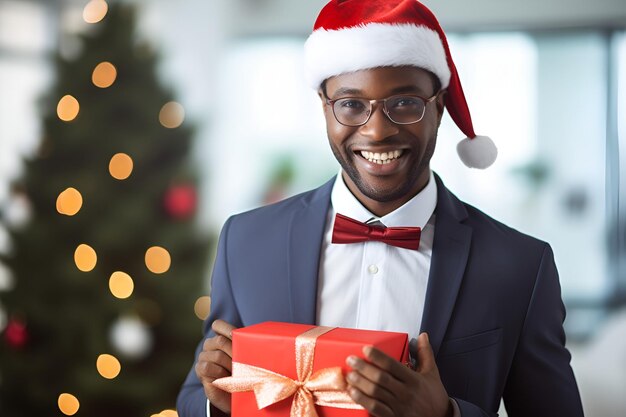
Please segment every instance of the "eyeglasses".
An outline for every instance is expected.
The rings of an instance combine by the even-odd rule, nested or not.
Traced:
[[[374,100],[370,100],[361,98],[349,97],[331,100],[327,98],[325,103],[332,106],[333,113],[337,121],[342,125],[354,127],[366,124],[370,118],[373,112],[373,105],[379,102],[383,102],[383,111],[388,118],[394,123],[403,125],[416,123],[422,120],[425,113],[426,105],[436,99],[440,92],[437,92],[435,95],[427,99],[416,95],[395,95],[384,99]]]

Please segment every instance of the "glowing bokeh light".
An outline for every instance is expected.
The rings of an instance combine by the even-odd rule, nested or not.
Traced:
[[[120,271],[115,271],[111,276],[109,280],[109,288],[111,292],[116,298],[123,299],[130,297],[132,295],[134,288],[134,283],[132,279],[129,275],[125,273]]]
[[[96,367],[100,375],[104,378],[108,379],[112,379],[116,378],[119,374],[121,370],[121,365],[118,359],[112,355],[106,354],[101,354],[97,359],[96,363]]]
[[[109,62],[104,61],[98,64],[93,71],[92,76],[92,81],[94,85],[100,88],[106,88],[111,86],[115,82],[117,75],[117,71],[114,65]]]
[[[86,244],[80,244],[76,249],[74,255],[75,264],[80,271],[84,272],[88,272],[94,269],[96,265],[97,261],[97,254],[93,248]]]
[[[127,179],[131,175],[133,168],[133,162],[132,158],[128,155],[124,153],[116,153],[111,159],[109,165],[109,172],[112,177],[118,180],[122,180]]]
[[[182,124],[184,120],[185,114],[183,106],[179,103],[172,101],[165,104],[161,109],[159,115],[159,120],[162,125],[167,128],[173,129],[178,127]]]
[[[178,413],[174,410],[170,409],[167,409],[162,411],[158,414],[162,417],[178,417]]]
[[[61,412],[66,415],[71,416],[77,413],[80,406],[78,399],[74,395],[67,393],[61,393],[58,398],[58,406]]]
[[[96,23],[102,20],[106,15],[108,11],[108,4],[103,0],[92,0],[84,7],[83,12],[83,19],[88,23]]]
[[[161,247],[155,246],[150,248],[146,251],[145,258],[145,263],[148,270],[156,274],[160,274],[165,272],[169,270],[171,263],[171,258],[169,252],[165,249]]]
[[[208,316],[210,312],[211,300],[209,296],[203,296],[198,298],[194,305],[194,311],[197,317],[202,320],[205,320]]]
[[[83,202],[82,196],[80,192],[74,188],[70,187],[65,190],[58,195],[56,202],[56,208],[59,213],[69,216],[73,216],[79,212],[82,206]]]
[[[71,95],[64,95],[59,101],[57,107],[57,114],[60,119],[67,122],[74,120],[77,116],[79,112],[80,108],[79,103],[77,99]]]

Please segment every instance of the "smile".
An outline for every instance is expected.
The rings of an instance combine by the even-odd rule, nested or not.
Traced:
[[[399,158],[403,154],[403,150],[396,150],[387,152],[377,153],[361,150],[360,153],[362,157],[369,161],[380,165],[389,164],[394,160]]]

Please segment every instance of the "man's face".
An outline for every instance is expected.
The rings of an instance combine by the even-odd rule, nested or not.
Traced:
[[[424,116],[418,123],[405,125],[395,124],[383,113],[382,102],[376,104],[368,122],[362,126],[352,127],[342,125],[335,119],[331,105],[324,105],[324,109],[330,146],[335,156],[346,174],[344,178],[352,192],[363,202],[368,199],[379,203],[406,202],[421,190],[427,183],[430,175],[429,164],[435,148],[437,132],[443,111],[443,93],[433,102],[427,104]],[[381,99],[398,94],[410,94],[428,98],[434,95],[436,86],[432,75],[426,71],[415,67],[380,67],[331,77],[326,82],[326,93],[331,100],[347,97],[356,97],[368,99]],[[380,164],[368,160],[369,153],[386,153],[391,162]],[[323,93],[319,95],[324,102]]]

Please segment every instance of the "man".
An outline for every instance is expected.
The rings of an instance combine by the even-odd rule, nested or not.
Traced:
[[[562,327],[564,312],[552,251],[547,244],[508,228],[456,198],[429,169],[444,108],[468,137],[457,148],[467,166],[485,168],[495,160],[496,148],[488,138],[475,136],[464,95],[442,30],[432,12],[415,0],[331,0],[321,12],[306,45],[308,75],[321,98],[330,146],[342,169],[340,174],[319,188],[273,205],[231,217],[222,230],[212,281],[212,312],[205,324],[205,341],[198,347],[197,360],[181,390],[177,406],[181,417],[221,415],[230,412],[230,395],[211,384],[215,379],[230,375],[232,367],[230,334],[233,328],[269,320],[407,332],[414,343],[415,370],[402,366],[376,349],[364,349],[366,360],[350,357],[346,359],[352,370],[347,376],[350,396],[374,416],[495,416],[503,397],[510,417],[583,416]]]

